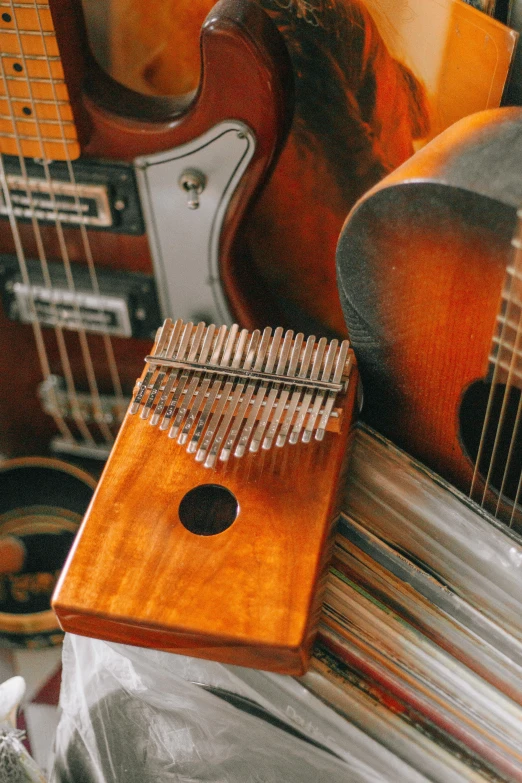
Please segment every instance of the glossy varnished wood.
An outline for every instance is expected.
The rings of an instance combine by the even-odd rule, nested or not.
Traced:
[[[145,98],[117,84],[99,70],[88,49],[79,0],[50,0],[50,11],[83,159],[130,161],[137,156],[170,149],[195,138],[219,122],[233,118],[245,122],[254,132],[257,146],[248,171],[236,190],[224,220],[219,255],[223,287],[238,320],[247,325],[269,319],[267,300],[237,253],[235,242],[238,227],[273,164],[287,132],[291,116],[292,77],[287,51],[274,25],[260,8],[247,0],[221,0],[210,13],[201,33],[202,67],[199,91],[182,101]],[[31,327],[9,321],[0,311],[0,452],[10,456],[44,452],[55,428],[51,419],[41,409],[36,390],[42,378]],[[88,243],[95,266],[152,274],[152,264],[146,235],[134,236],[89,230]],[[130,393],[147,349],[144,341],[116,338],[111,340],[124,391]],[[100,392],[113,393],[106,351],[99,337],[88,335],[88,344]],[[85,368],[76,333],[66,333],[66,341],[77,391],[87,391]],[[79,229],[63,228],[69,261],[86,265],[88,252]],[[62,260],[59,233],[54,226],[44,225],[40,227],[47,260]],[[46,328],[44,336],[52,373],[64,375],[53,330]],[[38,244],[31,224],[18,224],[26,257],[38,259]],[[0,253],[13,253],[16,248],[8,219],[0,220]]]
[[[306,666],[321,604],[324,570],[330,553],[332,524],[337,503],[337,490],[346,456],[357,377],[352,371],[341,433],[327,432],[323,442],[301,443],[235,458],[213,470],[206,469],[172,439],[136,415],[127,415],[55,594],[53,606],[64,629],[86,635],[286,673],[301,674]],[[239,501],[239,515],[228,529],[216,535],[201,536],[190,532],[181,524],[177,510],[187,491],[202,484],[219,484],[230,490]]]
[[[516,222],[516,209],[522,202],[522,109],[514,108],[480,113],[453,126],[367,194],[348,217],[338,248],[338,271],[342,297],[352,341],[358,357],[365,390],[364,418],[381,432],[466,492],[471,489],[474,467],[461,441],[459,411],[464,392],[472,383],[488,375],[488,359],[501,302],[501,293],[512,248],[510,244]],[[473,497],[481,501],[485,484],[478,476]],[[486,508],[496,507],[497,496],[487,492]]]

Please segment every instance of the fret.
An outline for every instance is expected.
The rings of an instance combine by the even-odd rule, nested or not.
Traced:
[[[32,55],[30,56],[24,53],[24,57],[22,61],[21,55],[15,56],[11,53],[0,53],[4,65],[4,69],[8,72],[17,71],[21,73],[14,65],[22,66],[28,75],[43,76],[49,79],[49,64],[53,64],[57,76],[63,76],[63,70],[61,64],[61,58],[58,56]],[[22,76],[18,78],[26,78],[26,76]],[[51,68],[51,77],[53,74]]]
[[[522,325],[521,321],[522,311],[522,244],[522,209],[518,209],[517,214],[517,226],[511,242],[512,248],[511,258],[506,268],[506,275],[501,296],[501,309],[496,318],[497,323],[495,332],[492,339],[492,345],[489,357],[490,368],[493,372],[496,382],[505,384],[509,379],[519,387],[522,377],[519,367],[522,363],[522,340],[519,336]]]
[[[57,114],[56,107],[50,106],[42,107],[43,111],[36,111],[36,116],[29,105],[23,105],[14,110],[12,115],[9,111],[9,106],[7,102],[3,102],[0,98],[0,129],[3,122],[26,122],[31,115],[35,118],[34,123],[40,127],[51,125],[55,125],[59,127],[74,125],[71,112],[70,107],[64,107],[66,112],[60,112],[60,115]],[[28,109],[28,113],[23,111],[24,108]],[[61,133],[57,136],[61,139]],[[4,110],[8,112],[4,114]]]
[[[522,270],[512,265],[508,265],[506,269],[507,273],[513,278],[520,280],[522,280]],[[516,247],[515,240],[512,240],[512,245]],[[517,245],[522,248],[522,244]]]
[[[30,115],[35,116],[38,121],[45,121],[53,124],[60,121],[66,121],[71,122],[73,119],[71,108],[69,102],[63,101],[56,104],[50,101],[42,102],[31,102],[18,99],[16,102],[12,101],[10,106],[8,101],[0,97],[0,120],[6,120],[10,121],[14,118],[26,119]]]
[[[515,320],[511,318],[506,318],[505,314],[499,314],[496,319],[499,325],[505,325],[505,329],[517,330],[519,326],[519,319]],[[497,330],[497,334],[500,335],[502,329],[498,328]],[[520,318],[520,311],[518,315]]]
[[[502,354],[506,353],[508,358],[515,354],[516,357],[522,358],[522,340],[518,340],[518,347],[516,347],[516,340],[512,342],[506,340],[505,337],[501,342],[500,337],[496,336],[492,339],[494,345],[490,356],[497,356],[500,347]]]
[[[2,69],[2,79],[5,78],[10,81],[20,81],[25,82],[29,79],[44,80],[51,83],[54,81],[63,81],[64,75],[60,57],[26,56],[22,60],[20,56],[16,57],[11,54],[0,53]]]
[[[10,54],[20,56],[23,54],[29,56],[36,56],[40,55],[46,57],[60,56],[55,35],[51,34],[47,35],[24,33],[20,34],[20,39],[18,36],[9,34],[4,30],[0,32],[0,50],[5,54]],[[20,45],[22,49],[22,54],[20,51]]]
[[[35,100],[44,99],[53,101],[55,95],[58,101],[68,101],[68,91],[65,82],[61,83],[54,81],[54,85],[50,80],[31,79],[30,90],[29,89],[29,84],[27,80],[13,82],[8,79],[7,84],[8,93],[11,98],[16,98],[29,100]],[[5,85],[0,79],[0,98],[6,97]]]
[[[48,8],[49,4],[48,0],[19,0],[16,2],[0,2],[0,8],[25,8],[29,6],[33,7],[36,6],[43,9]]]
[[[80,155],[80,150],[51,15],[47,4],[35,8],[33,3],[20,2],[17,6],[11,6],[12,13],[0,18],[0,44],[2,72],[0,82],[0,153],[54,159],[75,159]]]
[[[25,139],[18,142],[13,138],[4,138],[0,137],[0,153],[17,156],[21,153],[23,157],[28,157],[39,158],[44,157],[50,160],[55,160],[76,159],[80,154],[80,148],[77,141],[71,139],[66,142],[67,146],[58,141],[44,140],[42,145],[38,140]],[[21,146],[19,151],[18,143]]]
[[[38,106],[70,106],[68,99],[59,100],[45,99],[41,98],[34,101],[34,104]],[[5,102],[6,104],[11,103],[15,108],[17,104],[26,105],[28,103],[26,99],[17,97],[10,96],[10,102]],[[6,96],[0,92],[0,102]]]
[[[22,6],[17,9],[14,9],[14,13],[7,14],[11,20],[4,19],[0,15],[0,34],[6,33],[6,34],[19,32],[25,34],[41,34],[42,30],[46,34],[54,34],[54,29],[50,9],[44,6],[37,10],[26,6]]]
[[[24,140],[39,140],[48,141],[63,140],[63,138],[76,140],[76,130],[73,122],[67,121],[63,123],[63,134],[61,125],[56,123],[29,121],[25,119],[15,119],[14,121],[10,118],[6,120],[0,118],[0,135],[4,138],[18,138]]]
[[[0,17],[0,37],[6,35],[12,35],[16,37],[29,36],[33,35],[43,37],[55,37],[54,28],[46,29],[42,26],[41,30],[38,26],[33,28],[23,29],[19,26],[18,28],[14,27],[7,27]],[[35,15],[35,24],[38,25],[37,18]],[[52,22],[49,14],[49,20]]]
[[[522,366],[515,365],[511,368],[511,361],[498,360],[497,381],[498,383],[506,382],[510,371],[512,374],[511,381],[517,385],[518,385],[522,379]],[[493,362],[497,363],[497,356],[491,354],[489,358]]]

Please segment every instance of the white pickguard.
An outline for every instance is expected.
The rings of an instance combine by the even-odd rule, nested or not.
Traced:
[[[135,163],[142,206],[152,254],[160,304],[164,317],[181,318],[187,321],[202,321],[230,324],[232,320],[222,288],[219,273],[219,249],[221,229],[229,202],[254,153],[255,139],[251,130],[239,121],[227,121],[218,124],[197,139],[169,151],[137,158]],[[204,174],[205,186],[199,196],[199,209],[188,208],[188,194],[178,182],[186,170],[195,170]]]

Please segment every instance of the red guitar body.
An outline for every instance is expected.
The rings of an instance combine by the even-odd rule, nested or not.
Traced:
[[[270,306],[255,289],[256,283],[235,252],[235,239],[240,223],[274,163],[286,135],[291,117],[292,77],[286,49],[274,25],[256,4],[243,0],[221,0],[210,13],[201,31],[202,72],[198,91],[182,101],[142,96],[116,83],[100,70],[89,52],[79,2],[72,0],[50,0],[50,8],[81,151],[81,160],[132,162],[137,157],[172,149],[191,141],[218,123],[233,119],[245,124],[255,136],[256,145],[246,173],[238,183],[225,213],[219,243],[220,282],[232,313],[246,327],[268,320]],[[11,320],[0,307],[0,453],[10,456],[45,452],[56,428],[52,418],[43,411],[36,391],[43,378],[32,326]],[[57,226],[47,221],[38,225],[47,260],[61,262],[64,244],[70,263],[87,266],[89,253],[97,270],[109,269],[116,272],[153,274],[147,235],[87,229],[87,244],[79,227]],[[151,337],[144,339],[111,337],[111,345],[124,393],[129,393],[139,373]],[[113,384],[104,335],[87,333],[88,350],[99,393],[110,393]],[[89,374],[77,332],[62,330],[76,391],[89,392]],[[64,373],[55,331],[44,326],[41,330],[51,373],[59,375]],[[32,222],[16,221],[25,256],[35,259],[39,257],[38,243]],[[16,242],[11,222],[5,217],[0,220],[0,254],[16,254]],[[96,424],[88,423],[95,441],[99,440]],[[78,435],[74,423],[68,422],[75,439]],[[172,242],[176,241],[174,224]]]

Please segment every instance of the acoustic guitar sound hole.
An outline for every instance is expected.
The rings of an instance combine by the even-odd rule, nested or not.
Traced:
[[[517,414],[520,402],[521,392],[518,388],[512,387],[507,392],[505,385],[499,384],[494,392],[479,465],[479,472],[483,479],[487,476],[495,449],[494,461],[490,476],[490,485],[497,494],[502,490],[503,499],[513,503],[517,497],[522,469],[522,411],[517,423]],[[468,388],[463,397],[459,413],[461,439],[465,450],[474,463],[477,459],[488,402],[492,386],[482,381],[477,381]],[[504,399],[506,399],[502,423],[500,421]],[[499,431],[496,449],[494,443]]]
[[[220,533],[230,527],[237,517],[239,510],[239,504],[234,494],[221,485],[205,484],[194,488],[185,495],[180,504],[178,512],[181,523],[191,532],[197,535],[208,536]]]

